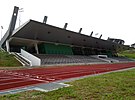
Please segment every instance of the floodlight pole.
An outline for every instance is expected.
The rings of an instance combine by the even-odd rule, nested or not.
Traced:
[[[21,24],[21,12],[24,12],[23,8],[20,8],[19,11],[19,27]]]
[[[2,40],[2,34],[3,26],[1,26],[1,39],[0,40]]]

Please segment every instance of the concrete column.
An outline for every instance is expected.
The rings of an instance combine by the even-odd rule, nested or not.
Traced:
[[[64,28],[62,29],[66,29],[68,24],[69,23],[65,23]]]
[[[44,16],[43,24],[44,22],[46,25],[47,19],[49,17],[46,16]]]
[[[80,28],[79,33],[81,33],[82,29],[83,28]]]
[[[6,40],[6,51],[9,52],[10,52],[10,49],[9,40]]]
[[[82,54],[85,55],[84,48],[83,46],[82,49]]]
[[[93,32],[93,30],[90,35],[92,38]]]
[[[39,54],[38,45],[39,44],[35,43],[35,49],[37,54]]]

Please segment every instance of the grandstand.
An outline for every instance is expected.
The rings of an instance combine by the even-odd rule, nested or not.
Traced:
[[[114,42],[101,39],[102,38],[96,38],[91,35],[90,36],[82,34],[81,33],[82,27],[79,32],[76,32],[70,31],[66,29],[67,25],[67,22],[64,27],[65,28],[61,28],[47,24],[46,25],[47,18],[46,16],[43,22],[39,22],[32,20],[30,20],[25,23],[16,29],[14,29],[15,27],[18,11],[19,7],[15,7],[13,13],[11,20],[11,22],[8,30],[2,39],[0,43],[0,47],[4,49],[9,52],[15,52],[19,54],[24,60],[28,60],[31,64],[29,65],[34,66],[38,65],[55,64],[68,64],[97,63],[105,63],[109,61],[102,59],[104,58],[93,57],[93,55],[107,55],[108,57],[116,57],[117,55],[117,50],[130,48],[122,44],[118,44]],[[110,60],[114,59],[116,58],[113,58]]]

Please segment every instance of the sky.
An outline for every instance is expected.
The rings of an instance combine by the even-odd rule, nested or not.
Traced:
[[[80,28],[83,28],[81,33],[84,34],[89,35],[93,30],[93,37],[99,37],[102,33],[102,39],[107,39],[108,37],[113,38],[123,39],[124,40],[126,45],[130,45],[134,43],[135,43],[135,0],[0,0],[0,27],[1,25],[0,29],[0,38],[4,35],[8,28],[11,18],[13,12],[14,6],[18,6],[19,8],[23,8],[23,12],[19,12],[16,25],[16,28],[19,27],[19,18],[21,21],[21,25],[30,19],[35,20],[40,22],[44,22],[43,21],[44,16],[48,16],[47,24],[48,24],[62,28],[63,28],[65,23],[68,23],[67,30],[78,32]]]

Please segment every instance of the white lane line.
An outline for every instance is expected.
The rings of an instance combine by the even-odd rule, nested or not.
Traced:
[[[45,78],[48,80],[53,81],[57,79],[51,78]]]
[[[8,85],[18,83],[18,84],[22,82],[27,82],[31,80],[21,80],[23,81],[18,81],[14,82],[4,83],[0,84],[0,86],[3,85]]]
[[[37,81],[48,82],[46,83],[50,82],[48,81],[43,80],[39,79],[38,80],[39,76],[37,76],[33,78],[33,76],[28,74],[21,73],[13,72],[8,72],[10,71],[6,72],[7,75],[11,75],[10,79],[13,77],[17,77],[21,79],[21,78],[24,79],[28,79],[26,80],[30,79],[28,80],[35,80]]]
[[[11,78],[13,79],[9,78],[11,79],[7,78],[9,79],[1,79],[0,82],[5,81],[9,81],[10,82],[12,80],[21,79],[23,78]]]

